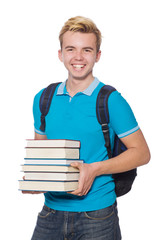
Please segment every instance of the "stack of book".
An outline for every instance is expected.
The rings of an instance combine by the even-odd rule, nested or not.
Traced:
[[[22,166],[22,170],[24,173],[24,180],[19,180],[19,190],[28,191],[45,191],[43,192],[52,191],[72,191],[78,188],[79,170],[69,165],[72,164],[70,163],[77,161],[81,163],[83,162],[79,157],[80,141],[66,140],[61,139],[59,140],[27,140],[26,152],[26,156],[24,159],[24,163]]]

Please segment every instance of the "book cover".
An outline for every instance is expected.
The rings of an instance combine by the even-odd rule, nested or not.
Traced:
[[[22,165],[21,168],[23,172],[36,172],[34,171],[41,172],[79,172],[79,170],[78,169],[71,166],[61,165],[62,166],[54,165]]]
[[[73,173],[75,172],[25,172],[25,180],[46,180],[59,181],[57,180],[62,181],[69,181],[78,180],[79,178],[79,173],[77,172]]]
[[[79,159],[79,149],[77,148],[72,148],[74,149],[68,148],[28,148],[27,146],[26,151],[26,158],[57,158],[74,159]]]
[[[46,164],[51,165],[70,165],[71,163],[76,161],[80,163],[83,163],[83,160],[77,159],[61,159],[45,158],[24,158],[24,164],[32,164],[37,165],[35,164],[39,165],[43,164],[48,165]]]
[[[45,191],[43,192],[52,191],[72,191],[78,188],[78,181],[34,181],[20,180],[19,183],[19,190],[28,191]]]
[[[66,148],[64,147],[73,148],[80,148],[80,141],[75,140],[59,139],[52,139],[42,140],[30,139],[25,140],[27,141],[27,147],[57,147],[55,148],[61,147]]]

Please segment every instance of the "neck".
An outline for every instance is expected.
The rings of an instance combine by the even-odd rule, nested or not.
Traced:
[[[79,92],[81,92],[88,88],[90,84],[94,81],[94,77],[92,75],[92,77],[86,80],[82,80],[70,79],[69,77],[66,83],[66,87],[68,92],[71,97],[72,97]]]

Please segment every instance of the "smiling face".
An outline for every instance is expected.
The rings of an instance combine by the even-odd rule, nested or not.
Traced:
[[[59,57],[59,59],[63,62],[65,66],[68,71],[68,79],[71,80],[92,80],[93,78],[92,72],[93,70],[94,64],[99,61],[101,53],[101,51],[97,52],[96,43],[96,37],[94,33],[86,33],[67,31],[63,36],[63,40],[62,49],[58,51]]]

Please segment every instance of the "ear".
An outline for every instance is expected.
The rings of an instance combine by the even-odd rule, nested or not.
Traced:
[[[62,52],[61,48],[59,51],[58,49],[58,56],[60,61],[63,62]]]
[[[96,57],[96,61],[97,63],[100,59],[101,55],[101,51],[100,49],[97,53]]]

